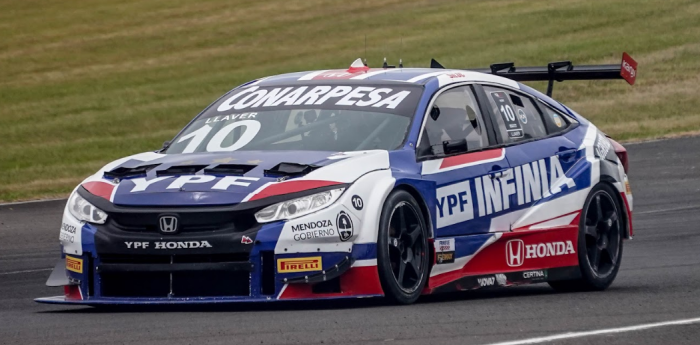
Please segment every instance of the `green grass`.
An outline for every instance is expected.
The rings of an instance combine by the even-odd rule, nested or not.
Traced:
[[[469,1],[400,1],[396,0],[350,1],[195,1],[171,0],[82,1],[0,0],[0,195],[0,201],[8,201],[65,196],[80,180],[111,160],[136,152],[157,149],[205,106],[232,87],[258,77],[292,71],[347,67],[352,60],[363,55],[365,34],[367,38],[367,57],[371,66],[378,67],[385,55],[395,65],[400,55],[407,66],[426,66],[432,56],[450,68],[484,66],[494,62],[513,61],[520,65],[544,64],[550,61],[569,59],[579,64],[619,62],[622,51],[627,51],[640,62],[637,83],[633,88],[622,81],[572,82],[556,85],[554,96],[590,119],[610,135],[622,140],[648,138],[700,130],[700,99],[697,92],[700,79],[700,2],[687,0]]]

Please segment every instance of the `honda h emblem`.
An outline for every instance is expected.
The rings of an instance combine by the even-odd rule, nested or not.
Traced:
[[[173,233],[177,231],[178,229],[178,218],[175,216],[161,216],[159,220],[160,230],[161,232],[166,233]]]
[[[511,240],[506,243],[506,261],[508,266],[513,267],[517,267],[522,265],[525,257],[525,248],[523,240]]]

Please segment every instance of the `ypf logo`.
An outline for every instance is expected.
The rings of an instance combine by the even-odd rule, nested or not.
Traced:
[[[159,219],[160,232],[165,233],[173,233],[177,232],[178,228],[178,218],[175,216],[161,216]]]
[[[513,267],[517,267],[522,265],[524,261],[525,255],[525,246],[523,240],[511,240],[506,243],[506,261],[508,266]]]

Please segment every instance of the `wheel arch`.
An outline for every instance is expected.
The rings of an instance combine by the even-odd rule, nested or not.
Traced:
[[[426,225],[428,232],[428,238],[430,239],[434,238],[434,231],[432,223],[432,218],[427,205],[424,198],[416,188],[408,184],[400,184],[395,187],[394,190],[402,190],[408,192],[417,202],[420,208],[421,213],[423,214]]]
[[[623,239],[631,239],[629,226],[630,222],[626,204],[622,199],[621,193],[615,193],[613,196],[620,207],[622,215],[622,219],[624,223],[624,230]],[[605,184],[612,188],[614,191],[618,191],[618,189],[615,185],[615,183],[619,183],[614,177],[607,175],[601,175],[599,184]]]

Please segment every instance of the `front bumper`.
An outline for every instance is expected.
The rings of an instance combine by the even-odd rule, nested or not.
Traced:
[[[342,249],[332,242],[314,245],[314,251],[309,250],[311,242],[304,244],[283,242],[283,231],[289,231],[289,225],[284,222],[276,222],[239,231],[227,230],[163,235],[159,233],[133,232],[106,225],[80,224],[81,253],[64,250],[64,263],[56,268],[58,275],[66,274],[65,295],[35,299],[41,303],[90,305],[153,304],[196,304],[328,299],[356,297],[374,297],[383,295],[376,268],[376,244],[349,244]],[[300,262],[314,267],[301,267],[280,272],[282,263],[296,265]],[[68,213],[63,222],[72,222]],[[338,213],[337,208],[327,212]],[[303,263],[312,259],[311,265]]]
[[[250,290],[222,290],[238,292],[238,295],[219,295],[197,296],[197,286],[208,283],[204,281],[189,280],[187,284],[195,287],[189,296],[180,296],[176,287],[163,296],[139,296],[138,292],[129,296],[114,297],[110,295],[105,277],[107,273],[98,271],[97,260],[93,260],[92,269],[84,265],[82,273],[67,271],[61,266],[57,266],[57,272],[66,271],[69,285],[64,286],[65,294],[61,296],[37,298],[35,302],[53,304],[94,305],[130,305],[205,304],[240,303],[248,302],[297,301],[327,299],[379,297],[383,295],[375,265],[364,266],[355,264],[366,260],[355,261],[354,257],[360,257],[367,254],[368,247],[360,244],[351,256],[344,253],[323,253],[323,258],[327,258],[323,265],[327,270],[322,271],[323,275],[319,273],[293,277],[289,274],[281,274],[274,271],[271,275],[264,271],[264,265],[251,264],[251,269],[244,276],[238,275],[227,282],[240,287],[242,283],[248,285]],[[344,256],[338,265],[326,265],[334,257],[339,257]],[[143,280],[131,279],[126,283],[137,285],[143,284]],[[296,258],[300,255],[281,255],[280,258]],[[219,278],[228,274],[222,270],[216,273]],[[141,274],[140,270],[132,272],[136,274]],[[198,291],[211,291],[206,288]],[[267,275],[268,279],[263,278]]]

